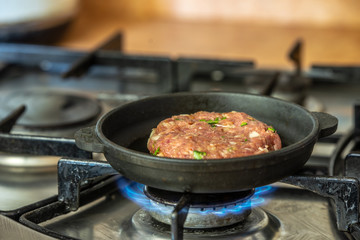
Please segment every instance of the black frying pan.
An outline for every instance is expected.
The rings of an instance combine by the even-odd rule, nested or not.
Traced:
[[[103,152],[109,163],[118,171],[126,177],[135,181],[157,188],[179,192],[188,191],[196,193],[208,193],[233,192],[264,185],[274,182],[294,173],[302,167],[308,159],[318,138],[330,135],[337,130],[337,118],[324,113],[312,113],[295,104],[273,98],[256,95],[233,93],[224,93],[212,92],[210,93],[179,93],[150,97],[121,106],[102,116],[95,127],[80,129],[75,136],[77,145],[82,149],[97,152]],[[150,155],[146,147],[146,143],[151,131],[160,121],[173,115],[196,112],[202,110],[220,112],[238,111],[245,112],[261,121],[273,126],[278,132],[282,140],[283,148],[279,150],[259,155],[228,159],[195,160],[158,157]]]

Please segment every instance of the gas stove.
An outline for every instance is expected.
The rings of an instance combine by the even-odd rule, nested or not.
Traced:
[[[294,62],[295,70],[257,69],[253,61],[186,58],[172,59],[162,56],[139,56],[123,54],[121,50],[121,34],[117,34],[90,53],[74,51],[48,46],[4,43],[0,45],[0,103],[0,192],[0,238],[8,239],[126,239],[360,239],[359,212],[359,142],[358,137],[360,133],[359,106],[355,101],[360,90],[359,68],[314,65],[309,71],[303,71],[301,64],[301,41],[297,41],[289,53],[290,60]],[[319,140],[308,163],[296,174],[269,185],[237,192],[210,194],[179,193],[154,188],[126,179],[110,166],[102,154],[91,153],[77,148],[73,136],[76,131],[87,126],[93,126],[101,115],[116,107],[129,102],[155,95],[182,91],[225,91],[253,93],[273,96],[300,104],[311,111],[325,111],[339,118],[338,130],[335,135]]]

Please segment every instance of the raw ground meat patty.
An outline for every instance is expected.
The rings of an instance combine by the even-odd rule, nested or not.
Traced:
[[[172,158],[199,159],[209,159],[232,158],[265,153],[271,151],[281,149],[281,139],[274,128],[256,119],[245,113],[232,111],[227,113],[221,113],[201,111],[193,114],[184,114],[171,117],[162,121],[158,124],[157,128],[153,129],[148,141],[147,146],[150,152],[154,155]]]

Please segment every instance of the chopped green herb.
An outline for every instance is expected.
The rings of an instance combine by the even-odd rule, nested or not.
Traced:
[[[174,119],[176,120],[180,120],[182,119],[176,118]]]
[[[153,154],[155,156],[159,153],[160,149],[160,147],[158,147]]]
[[[247,122],[242,122],[240,126],[242,127],[243,126],[247,125]]]
[[[216,120],[208,120],[202,119],[199,121],[203,121],[209,124],[217,124],[219,122],[219,118],[214,119]]]
[[[233,151],[233,147],[231,147],[226,150],[229,152]]]
[[[219,123],[219,118],[218,117],[214,119],[216,120],[208,120],[202,119],[199,121],[203,121],[211,125],[211,127],[215,127],[216,126],[214,125]]]
[[[226,118],[227,117],[223,117],[219,120],[225,120]]]
[[[245,138],[244,141],[245,142],[249,140]]]
[[[267,130],[271,131],[275,133],[276,131],[273,127],[269,127]]]
[[[226,138],[224,137],[226,136],[221,136],[222,139]]]
[[[269,127],[267,130],[274,132],[276,131],[273,127]]]
[[[194,158],[197,159],[203,159],[204,156],[206,156],[206,152],[202,152],[194,150],[193,153]]]

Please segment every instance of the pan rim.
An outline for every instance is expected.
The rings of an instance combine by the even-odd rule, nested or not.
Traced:
[[[319,131],[319,121],[307,109],[295,103],[272,97],[255,94],[247,93],[223,92],[180,92],[178,93],[162,94],[148,97],[132,102],[123,105],[115,108],[101,117],[98,121],[95,128],[95,132],[100,141],[104,144],[105,148],[115,149],[116,150],[137,157],[138,159],[142,159],[142,164],[144,163],[148,165],[161,162],[166,165],[167,164],[192,165],[196,164],[201,165],[215,165],[227,163],[240,163],[251,162],[255,165],[259,162],[263,163],[264,159],[268,159],[268,165],[279,164],[278,155],[285,156],[303,146],[307,146],[316,141]],[[312,128],[308,135],[297,142],[284,147],[278,150],[262,154],[236,158],[204,159],[199,160],[195,159],[191,159],[171,158],[154,156],[149,153],[142,152],[127,148],[117,144],[106,137],[102,130],[103,122],[120,109],[130,106],[133,104],[141,104],[142,101],[151,101],[151,99],[167,98],[174,96],[203,95],[226,95],[237,95],[252,96],[282,103],[298,109],[304,113],[312,121]],[[285,157],[283,161],[289,161]],[[278,159],[273,161],[270,159]],[[199,168],[194,171],[199,171]],[[125,158],[123,161],[127,161]],[[155,167],[159,169],[159,166]]]

